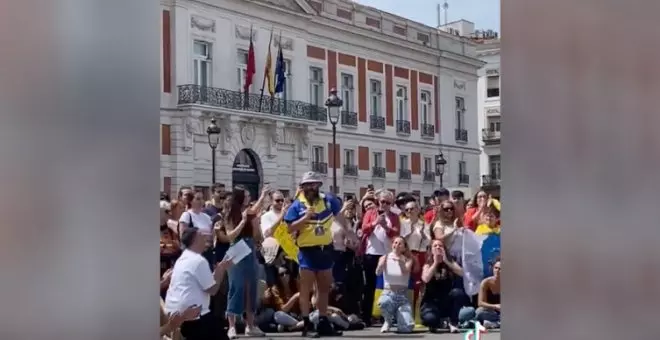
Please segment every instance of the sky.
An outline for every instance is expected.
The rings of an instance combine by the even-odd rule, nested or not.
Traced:
[[[490,29],[500,32],[500,0],[447,0],[449,7],[447,18],[449,22],[455,21],[461,19],[465,19],[475,23],[475,29]],[[435,27],[437,23],[437,13],[436,8],[438,3],[443,4],[445,0],[355,0],[355,2],[380,9],[430,26]],[[444,21],[444,12],[440,17]]]

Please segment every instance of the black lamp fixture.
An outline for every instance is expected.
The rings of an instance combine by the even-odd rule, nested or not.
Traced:
[[[212,118],[209,125],[206,130],[208,137],[208,142],[211,149],[212,170],[212,174],[211,185],[214,185],[216,182],[216,149],[219,143],[221,131],[220,127],[216,123],[216,119]]]
[[[436,175],[440,177],[440,187],[443,187],[443,177],[445,170],[445,166],[447,162],[444,158],[442,151],[440,154],[435,156],[436,174]]]
[[[342,99],[337,96],[337,92],[336,88],[331,88],[329,96],[325,102],[325,106],[327,107],[329,119],[332,125],[332,146],[333,150],[332,154],[333,164],[333,193],[337,194],[337,163],[336,140],[336,126],[339,120],[340,114],[340,108],[342,107],[343,103]]]

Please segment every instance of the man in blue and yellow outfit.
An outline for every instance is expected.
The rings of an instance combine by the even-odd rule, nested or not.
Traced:
[[[299,301],[304,323],[303,336],[313,337],[341,335],[341,332],[334,330],[327,316],[327,311],[329,294],[333,280],[332,272],[333,262],[333,252],[331,226],[334,218],[337,218],[341,225],[345,226],[345,222],[340,214],[341,205],[338,199],[333,195],[320,193],[320,188],[323,182],[321,176],[314,172],[308,172],[303,175],[300,185],[300,192],[295,199],[284,216],[284,220],[287,224],[290,232],[297,234],[296,241],[299,248],[298,258],[300,273],[300,290]],[[309,317],[312,291],[314,286],[316,287],[317,308],[319,313],[319,320],[315,333]]]

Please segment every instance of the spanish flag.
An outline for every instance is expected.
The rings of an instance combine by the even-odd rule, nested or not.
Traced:
[[[274,74],[272,64],[271,48],[272,40],[272,31],[271,33],[271,37],[268,48],[265,67],[264,74],[265,80],[267,84],[269,94],[272,96],[274,95],[275,91]]]

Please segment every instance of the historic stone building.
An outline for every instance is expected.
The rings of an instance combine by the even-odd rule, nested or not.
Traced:
[[[223,131],[217,149],[216,183],[247,185],[255,195],[263,183],[291,193],[303,172],[313,169],[326,175],[326,190],[331,188],[333,172],[337,173],[338,193],[360,195],[369,183],[396,191],[416,192],[425,197],[441,184],[435,169],[435,156],[442,152],[447,162],[442,180],[445,187],[462,189],[469,195],[479,184],[479,138],[477,110],[477,71],[483,64],[476,56],[475,44],[470,40],[347,0],[214,0],[186,1],[162,1],[162,21],[161,172],[163,190],[174,192],[180,185],[194,185],[205,191],[211,184],[211,151],[205,130],[214,116]],[[286,63],[286,90],[272,97],[261,94],[269,45],[274,68],[280,46]],[[332,128],[324,103],[331,88],[336,88],[344,103],[337,126],[337,144],[332,146]],[[255,50],[256,72],[247,95],[243,91],[250,39]]]

